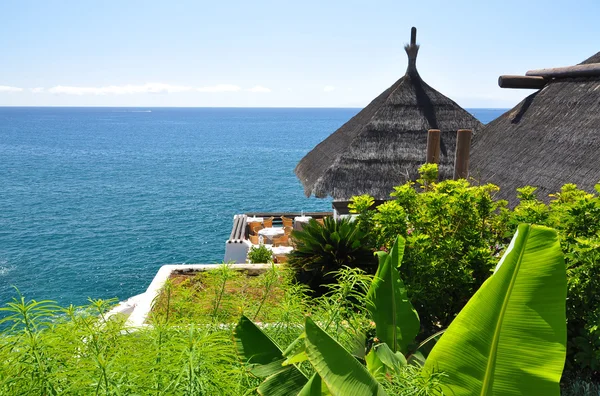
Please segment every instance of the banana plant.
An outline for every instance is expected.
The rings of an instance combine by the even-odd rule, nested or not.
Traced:
[[[566,269],[556,231],[540,226],[520,225],[506,252],[498,264],[493,275],[486,281],[465,306],[433,348],[425,363],[424,369],[429,372],[440,371],[447,375],[443,391],[453,395],[560,395],[559,384],[566,356]]]
[[[291,395],[295,395],[302,391],[308,380],[305,374],[301,371],[293,364],[284,366],[282,363],[286,360],[282,351],[272,339],[267,335],[250,320],[243,315],[234,330],[234,340],[238,353],[244,360],[253,375],[264,379],[258,389],[258,393],[262,395],[284,396]]]
[[[556,231],[544,227],[521,225],[493,274],[467,304],[443,335],[435,334],[429,342],[436,342],[423,367],[425,373],[442,372],[447,375],[442,389],[446,395],[560,395],[559,383],[566,355],[566,323],[565,312],[566,290],[566,270]],[[257,335],[261,330],[244,317],[244,324],[236,326],[236,337],[243,345],[239,349],[257,375],[269,375],[257,390],[264,395],[296,395],[305,396],[328,395],[386,396],[381,382],[387,380],[387,373],[401,370],[407,363],[403,354],[384,343],[376,345],[365,358],[366,367],[314,323],[310,318],[306,318],[305,331],[284,353],[265,335]],[[315,372],[309,380],[296,365],[305,361],[310,362]],[[382,264],[399,263],[399,254],[392,260],[384,259]],[[401,346],[396,333],[390,340]],[[284,358],[292,349],[296,349],[295,355]],[[384,272],[380,279],[394,278]]]
[[[408,298],[406,289],[400,277],[398,269],[401,265],[404,253],[405,239],[399,235],[389,253],[381,251],[376,253],[380,263],[367,295],[367,308],[376,326],[376,336],[382,342],[387,344],[393,352],[400,352],[407,354],[409,344],[413,343],[420,329],[420,323],[418,315]]]

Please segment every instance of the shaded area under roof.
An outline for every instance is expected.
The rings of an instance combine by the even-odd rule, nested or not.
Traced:
[[[330,196],[336,200],[347,200],[355,195],[368,194],[377,199],[387,199],[395,186],[416,178],[418,167],[425,162],[427,134],[427,129],[441,129],[440,179],[452,178],[453,173],[456,130],[464,128],[479,130],[483,125],[463,108],[425,83],[418,74],[416,67],[416,58],[419,47],[416,43],[416,29],[412,29],[411,44],[405,47],[409,58],[409,63],[406,74],[376,98],[366,107],[306,155],[297,165],[295,172],[302,183],[307,197],[312,194],[320,198]]]
[[[482,182],[490,182],[500,186],[499,198],[507,199],[512,204],[516,203],[516,188],[530,185],[538,187],[538,198],[548,201],[548,194],[557,192],[564,183],[574,183],[585,190],[592,191],[595,184],[600,181],[600,162],[598,158],[600,151],[600,76],[593,77],[563,78],[551,80],[545,87],[529,96],[516,106],[486,126],[472,148],[470,172],[471,177]],[[582,62],[582,64],[600,63],[600,52]]]

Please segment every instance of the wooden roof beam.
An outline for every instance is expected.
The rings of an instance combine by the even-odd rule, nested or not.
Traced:
[[[583,64],[572,66],[531,70],[526,73],[526,76],[535,76],[549,78],[558,78],[581,77],[589,77],[600,76],[600,63],[591,63],[589,64]]]
[[[507,75],[503,75],[498,78],[498,83],[499,87],[503,88],[520,89],[540,89],[544,87],[549,80],[549,79],[543,77],[535,76],[529,76]]]

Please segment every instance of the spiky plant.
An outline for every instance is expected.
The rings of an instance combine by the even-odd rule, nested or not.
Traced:
[[[324,286],[336,281],[334,272],[344,267],[359,268],[368,273],[373,273],[376,268],[376,261],[374,255],[367,242],[367,235],[360,230],[357,223],[349,219],[343,219],[337,220],[330,217],[324,219],[323,225],[311,219],[308,224],[304,226],[303,230],[296,230],[292,232],[292,238],[296,246],[295,250],[289,254],[289,264],[296,272],[296,279],[310,287],[316,295],[320,295],[329,290]]]

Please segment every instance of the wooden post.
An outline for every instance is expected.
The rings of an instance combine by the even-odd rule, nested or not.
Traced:
[[[428,130],[427,142],[427,146],[426,163],[434,163],[438,164],[440,156],[440,130],[433,129]]]
[[[471,144],[472,130],[466,129],[461,129],[457,131],[454,171],[454,180],[468,177],[469,166],[470,144]]]

